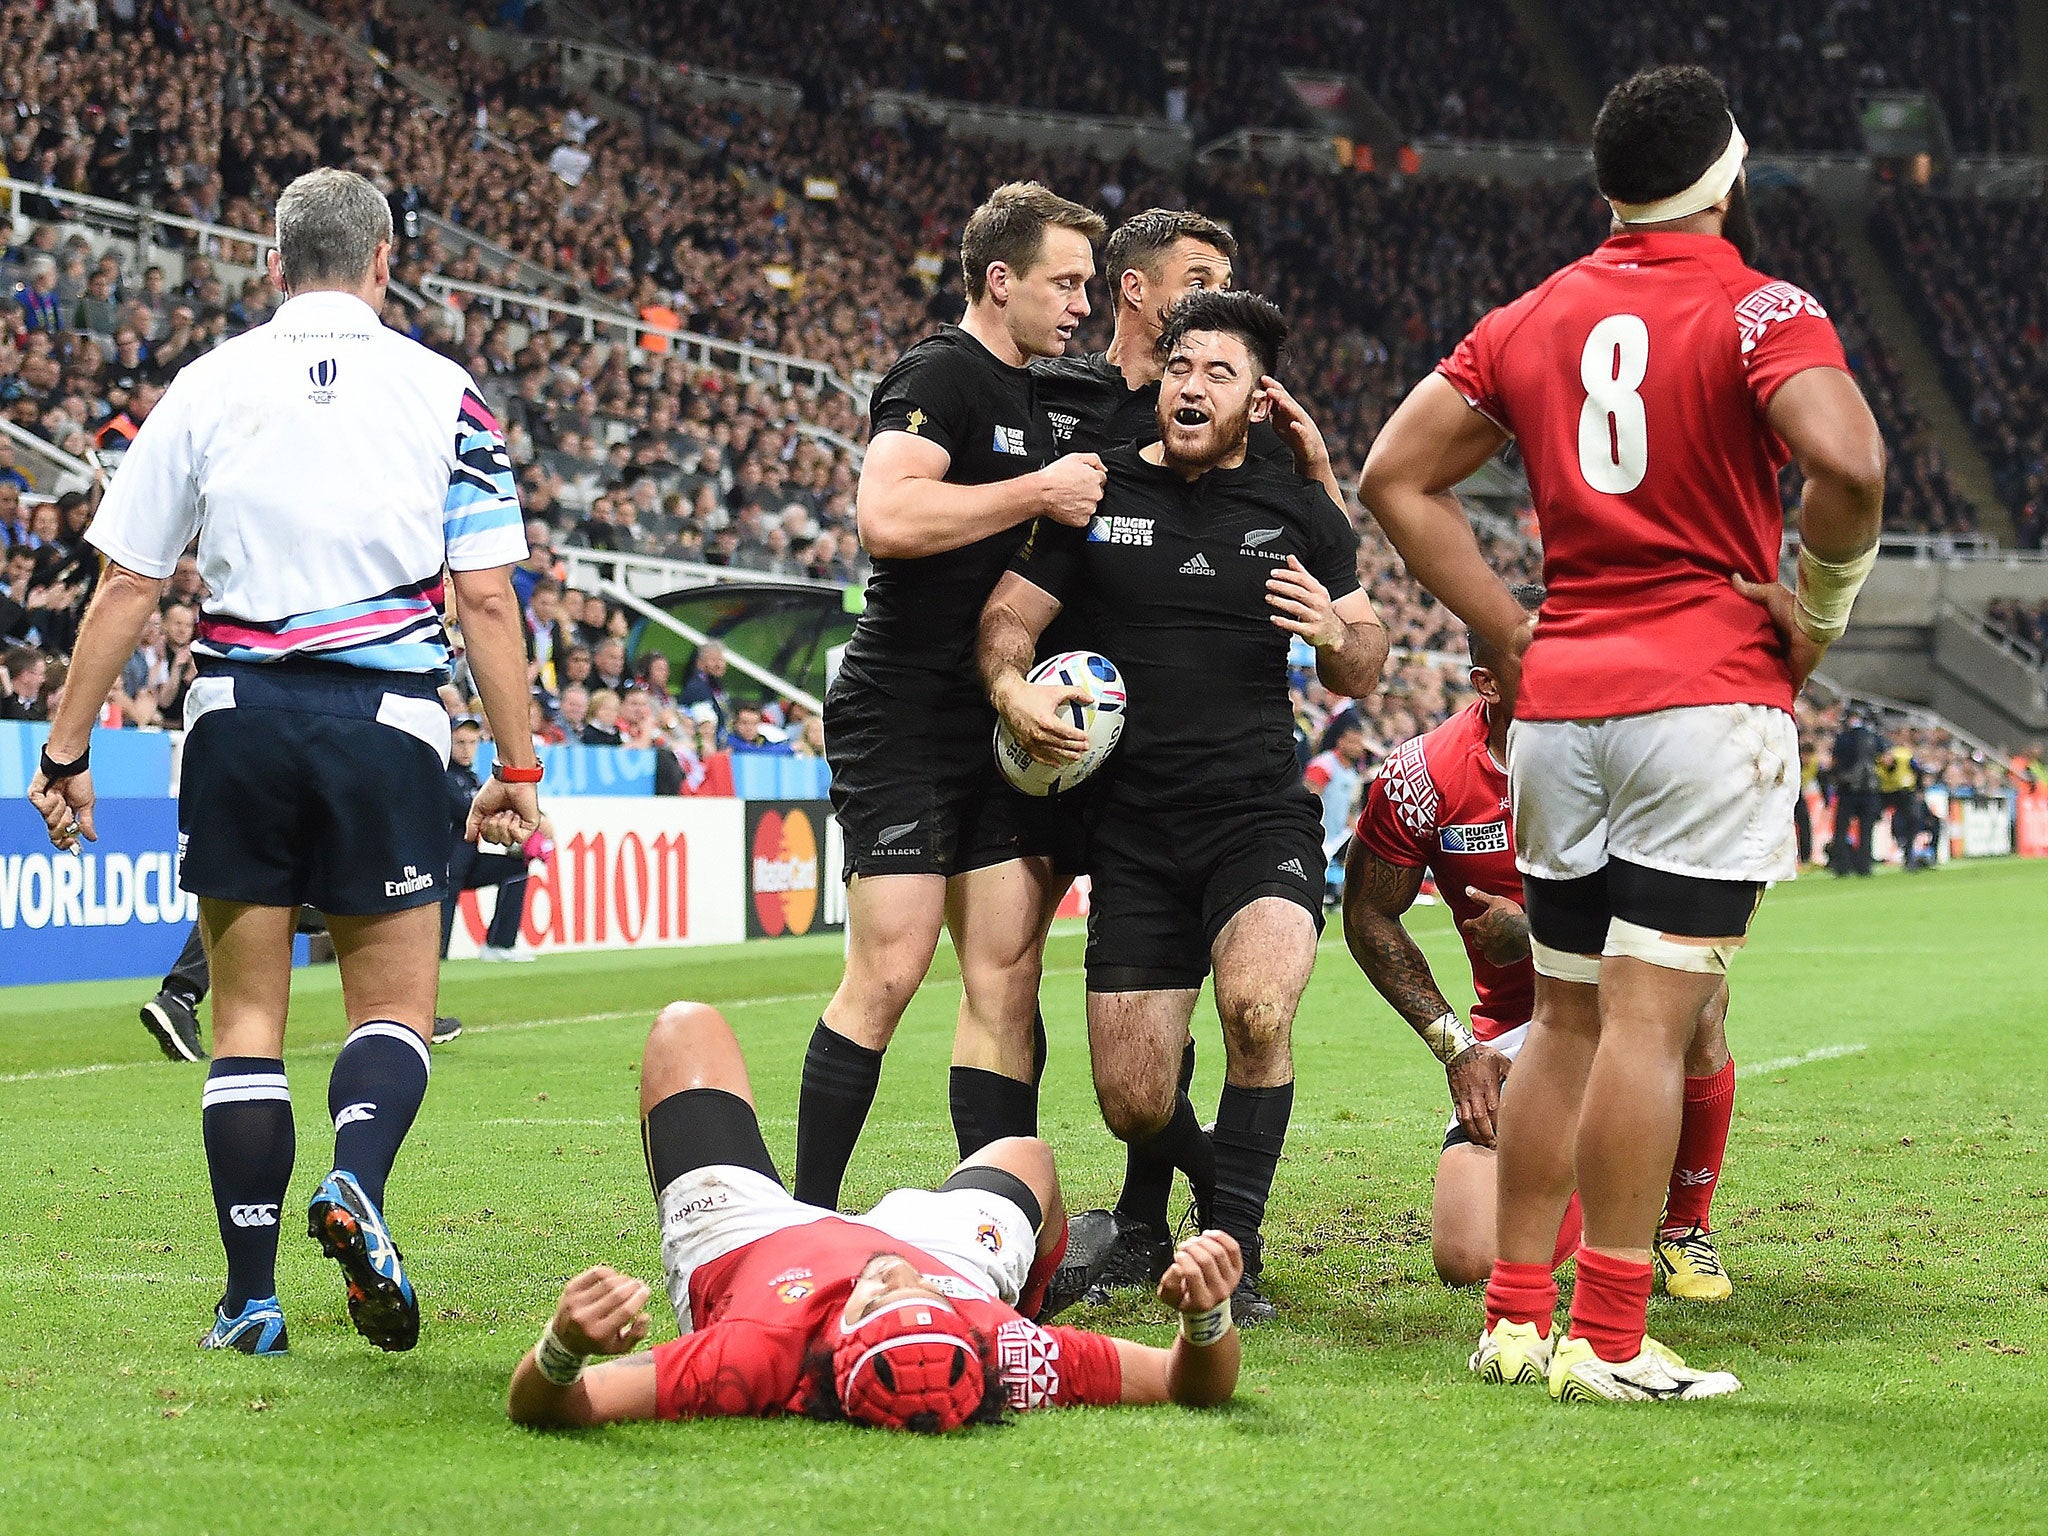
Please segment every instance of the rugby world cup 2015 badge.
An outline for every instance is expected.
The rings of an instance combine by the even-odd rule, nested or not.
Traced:
[[[325,359],[308,368],[308,375],[314,387],[308,394],[313,404],[323,405],[331,403],[336,396],[334,386],[338,378],[338,362],[334,359]]]

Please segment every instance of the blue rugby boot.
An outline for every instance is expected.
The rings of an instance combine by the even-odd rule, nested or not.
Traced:
[[[273,1296],[247,1301],[237,1316],[231,1318],[222,1307],[217,1307],[214,1325],[198,1346],[204,1350],[229,1349],[256,1356],[285,1354],[289,1348],[284,1316],[277,1298]]]
[[[395,1353],[412,1349],[418,1340],[420,1318],[417,1297],[405,1273],[402,1258],[377,1209],[350,1173],[336,1169],[323,1181],[308,1207],[309,1234],[318,1241],[324,1253],[339,1263],[346,1279],[349,1312],[357,1332],[381,1349]]]

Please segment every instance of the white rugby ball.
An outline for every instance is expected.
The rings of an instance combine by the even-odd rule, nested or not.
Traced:
[[[1007,781],[1027,795],[1046,796],[1074,788],[1095,772],[1108,757],[1120,738],[1125,716],[1126,694],[1123,679],[1114,664],[1099,654],[1074,650],[1046,660],[1027,676],[1032,684],[1085,687],[1091,696],[1089,703],[1071,703],[1061,706],[1073,725],[1087,734],[1090,746],[1078,760],[1063,764],[1040,763],[1016,740],[1006,722],[998,721],[994,743],[997,762]]]

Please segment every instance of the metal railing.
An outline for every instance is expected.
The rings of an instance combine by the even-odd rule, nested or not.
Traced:
[[[10,420],[0,416],[0,432],[17,446],[56,471],[60,478],[67,474],[80,477],[84,486],[90,486],[96,472],[93,466],[67,453]],[[33,500],[52,499],[54,493],[43,489],[31,494]]]
[[[498,272],[509,267],[524,282],[543,292],[573,289],[581,293],[589,291],[587,280],[566,275],[518,254],[501,244],[442,215],[421,210],[419,216],[422,226],[432,230],[439,236],[442,245],[470,252]],[[631,312],[601,295],[590,295],[590,307],[624,316]]]
[[[1835,702],[1861,704],[1900,718],[1917,727],[1940,729],[1953,737],[1991,765],[2002,771],[2010,757],[2004,750],[1960,726],[1927,706],[1908,703],[1885,696],[1839,684],[1822,672],[1810,675],[1807,686],[1829,695]]]
[[[1987,612],[1980,612],[1944,598],[1937,611],[1938,619],[1957,623],[1988,643],[1995,645],[2009,657],[2033,670],[2048,682],[2048,653],[2022,640],[1993,621]]]
[[[539,316],[544,322],[563,317],[580,323],[583,340],[590,341],[608,333],[620,333],[631,345],[640,346],[644,338],[659,338],[693,363],[750,379],[771,381],[784,388],[795,385],[835,390],[849,397],[864,412],[868,394],[840,376],[829,364],[740,342],[651,324],[625,313],[429,274],[420,279],[421,292],[443,302],[459,294],[486,305],[494,318],[512,310]]]
[[[1042,147],[1058,147],[1088,152],[1110,162],[1132,151],[1154,165],[1175,169],[1187,163],[1195,151],[1191,129],[1160,118],[1133,118],[987,104],[892,90],[873,90],[867,95],[866,120],[879,126],[894,126],[911,119],[942,123],[948,131]]]
[[[728,584],[769,585],[808,590],[843,591],[845,584],[730,566],[717,566],[632,553],[608,551],[581,546],[557,546],[557,551],[566,563],[568,584],[574,588],[614,579],[638,596],[660,596],[682,588]]]
[[[1982,534],[1915,534],[1888,531],[1880,536],[1879,556],[1890,559],[1910,559],[1920,564],[2004,564],[2012,567],[2048,563],[2048,551],[2015,549],[2002,546],[1994,536]],[[1801,546],[1798,532],[1789,529],[1783,537],[1781,556],[1789,560]]]
[[[10,177],[0,177],[0,192],[4,192],[10,217],[25,218],[22,208],[24,198],[38,198],[78,213],[77,221],[134,239],[141,249],[143,265],[149,265],[152,245],[162,243],[153,233],[160,229],[180,230],[194,235],[200,254],[219,258],[224,244],[237,243],[253,247],[257,265],[276,243],[273,235],[208,223],[134,204],[48,187]]]
[[[787,117],[802,106],[802,88],[793,82],[777,78],[695,66],[683,61],[670,61],[627,48],[558,37],[549,40],[548,47],[555,53],[565,77],[582,86],[601,69],[626,82],[645,83],[701,101],[738,101]]]

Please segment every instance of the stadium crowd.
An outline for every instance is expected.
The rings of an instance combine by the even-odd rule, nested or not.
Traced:
[[[2015,640],[2028,647],[2048,663],[2048,602],[2033,602],[2005,599],[1995,601],[1988,605],[1986,617],[1990,624]]]
[[[2048,282],[2039,256],[2048,225],[2040,199],[1997,200],[1893,190],[1883,194],[1872,216],[1872,231],[1895,264],[1924,332],[1940,357],[1949,384],[1991,466],[2001,498],[2013,514],[2021,548],[2040,549],[2048,494]]]
[[[1295,321],[1290,381],[1317,410],[1345,482],[1402,393],[1484,312],[1599,240],[1606,215],[1589,189],[1329,176],[1304,165],[1200,167],[1178,188],[1147,167],[874,129],[845,112],[778,119],[725,107],[666,105],[693,152],[649,154],[643,136],[597,118],[541,63],[519,70],[409,18],[320,0],[328,18],[461,95],[464,118],[436,119],[388,75],[360,72],[337,52],[307,56],[299,33],[249,0],[225,0],[203,27],[160,3],[139,26],[63,27],[25,7],[0,14],[0,95],[13,109],[5,160],[52,185],[122,198],[154,189],[159,207],[259,230],[281,183],[319,160],[357,164],[388,188],[397,210],[433,210],[557,272],[582,296],[671,312],[688,327],[820,359],[851,379],[958,309],[957,223],[996,179],[1037,175],[1115,213],[1182,198],[1227,220],[1242,239],[1238,282],[1271,294]],[[848,583],[867,570],[851,517],[862,421],[848,392],[830,388],[785,391],[512,311],[411,309],[394,299],[386,320],[470,367],[505,426],[530,522],[527,578],[539,737],[668,747],[664,783],[703,784],[705,763],[723,749],[817,751],[817,721],[773,698],[758,720],[734,708],[720,676],[659,677],[667,658],[632,654],[633,622],[594,595],[561,589],[558,549],[577,545]],[[96,444],[117,450],[185,360],[268,316],[279,297],[234,247],[134,272],[119,247],[61,235],[57,206],[23,206],[44,221],[5,253],[0,406],[16,424],[76,456]],[[92,581],[79,537],[90,516],[90,484],[55,482],[0,438],[0,522],[10,556],[0,606],[14,714],[45,713]],[[1969,517],[1855,294],[1826,221],[1802,193],[1761,197],[1766,262],[1828,303],[1894,450],[1890,504],[1901,527],[1959,531]],[[1374,757],[1463,704],[1462,632],[1403,576],[1389,548],[1368,528],[1361,571],[1381,601],[1399,657],[1362,721]],[[199,575],[189,559],[103,718],[130,726],[177,720],[189,674]],[[410,289],[428,272],[518,287],[522,277],[427,225],[401,251],[395,275]],[[1275,29],[1274,55],[1337,45],[1318,26],[1352,35],[1343,11]],[[1296,700],[1305,748],[1347,709],[1304,676]],[[1436,62],[1413,72],[1474,104],[1493,94]],[[1520,580],[1534,573],[1527,545],[1489,534],[1489,555]],[[1156,35],[1181,39],[1195,13],[1146,5]],[[567,144],[588,160],[572,179],[555,153]],[[1490,4],[1450,13],[1500,26]],[[51,506],[13,507],[24,491],[59,497]],[[1107,339],[1099,314],[1082,345]],[[822,177],[836,196],[803,196]]]
[[[1856,110],[1859,93],[1924,89],[1939,100],[1955,148],[1962,153],[2023,152],[2029,148],[2028,99],[2019,81],[2017,6],[2013,0],[1973,0],[1972,4],[1944,6],[1909,0],[1726,0],[1709,7],[1655,6],[1631,0],[1576,0],[1559,10],[1575,52],[1593,62],[1602,89],[1651,64],[1698,63],[1713,70],[1726,82],[1735,114],[1752,144],[1775,151],[1859,152],[1865,147]]]

